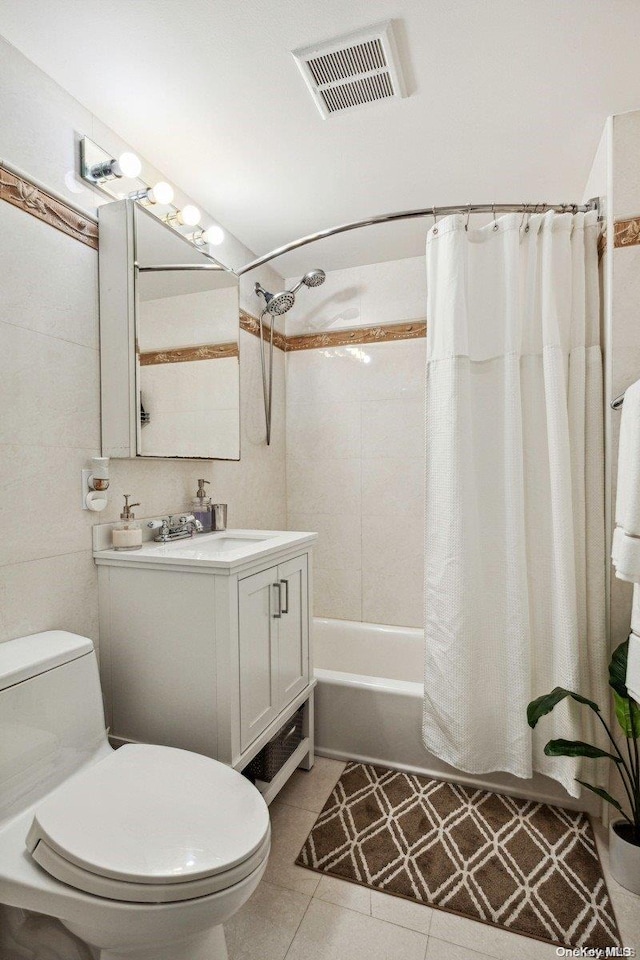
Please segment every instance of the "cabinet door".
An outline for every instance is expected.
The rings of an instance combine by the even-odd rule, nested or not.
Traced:
[[[304,555],[278,565],[278,576],[281,585],[282,615],[278,621],[279,629],[278,656],[279,699],[279,709],[284,708],[299,693],[305,688],[308,682],[309,663],[308,600],[307,557]]]
[[[274,567],[239,581],[239,625],[241,750],[245,749],[268,725],[276,716],[280,709],[279,700],[277,651],[278,625],[281,620],[274,618],[278,611],[277,591],[274,586],[278,579],[278,569]]]

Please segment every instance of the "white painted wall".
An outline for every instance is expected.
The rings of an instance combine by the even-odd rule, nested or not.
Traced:
[[[424,385],[427,342],[423,339],[309,350],[287,353],[287,520],[289,528],[319,531],[315,562],[315,612],[318,616],[419,627],[423,621],[424,493]],[[287,333],[307,333],[425,318],[426,284],[424,262],[421,257],[330,272],[323,287],[300,292],[296,306],[287,317]]]
[[[0,640],[51,628],[68,629],[97,639],[97,587],[91,552],[91,523],[117,518],[125,491],[142,502],[139,517],[181,510],[195,493],[197,478],[205,474],[212,482],[209,489],[215,501],[229,502],[229,522],[236,526],[281,528],[285,522],[284,411],[284,357],[276,357],[273,441],[268,449],[265,444],[257,338],[241,332],[242,462],[236,463],[212,462],[208,467],[194,461],[112,461],[111,507],[103,514],[93,515],[80,509],[80,471],[90,456],[100,454],[97,252],[5,202],[0,202],[0,551]],[[0,158],[94,213],[100,197],[90,189],[72,193],[76,140],[85,133],[116,153],[127,145],[21,54],[0,38]],[[272,289],[284,282],[272,269],[265,268],[242,282],[242,306],[255,313],[252,284],[256,278]],[[234,265],[248,262],[253,254],[228,233],[219,257]],[[151,177],[155,171],[145,160],[144,171]],[[178,203],[189,199],[177,193]]]

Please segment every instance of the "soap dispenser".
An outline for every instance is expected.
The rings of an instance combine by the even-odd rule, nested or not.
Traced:
[[[191,511],[196,520],[201,521],[203,533],[212,531],[212,509],[211,498],[207,496],[204,485],[211,483],[203,479],[199,479],[196,497],[192,500]]]
[[[129,504],[129,499],[131,495],[123,495],[125,502],[123,511],[120,515],[121,520],[113,526],[112,539],[114,549],[119,550],[136,550],[141,548],[142,544],[142,530],[140,524],[135,520],[135,516],[132,512],[132,507],[140,505],[139,503]]]

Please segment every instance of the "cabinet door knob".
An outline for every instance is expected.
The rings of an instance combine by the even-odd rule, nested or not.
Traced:
[[[282,614],[289,614],[289,581],[286,579],[281,579],[280,583],[285,586],[285,599],[281,611]]]
[[[277,612],[273,612],[273,618],[279,619],[282,615],[282,607],[281,586],[281,582],[275,582],[273,585],[277,592]]]

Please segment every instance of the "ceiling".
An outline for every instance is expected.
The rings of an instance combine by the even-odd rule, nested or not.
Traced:
[[[258,254],[296,238],[335,224],[393,210],[468,202],[580,201],[606,116],[640,107],[640,74],[637,70],[640,5],[636,0],[359,0],[81,0],[0,0],[0,32],[12,43],[191,196]],[[322,120],[289,51],[388,18],[396,20],[400,52],[410,95]],[[426,223],[420,221],[358,231],[304,249],[273,263],[283,275],[293,275],[316,263],[328,269],[417,255],[423,250]]]

